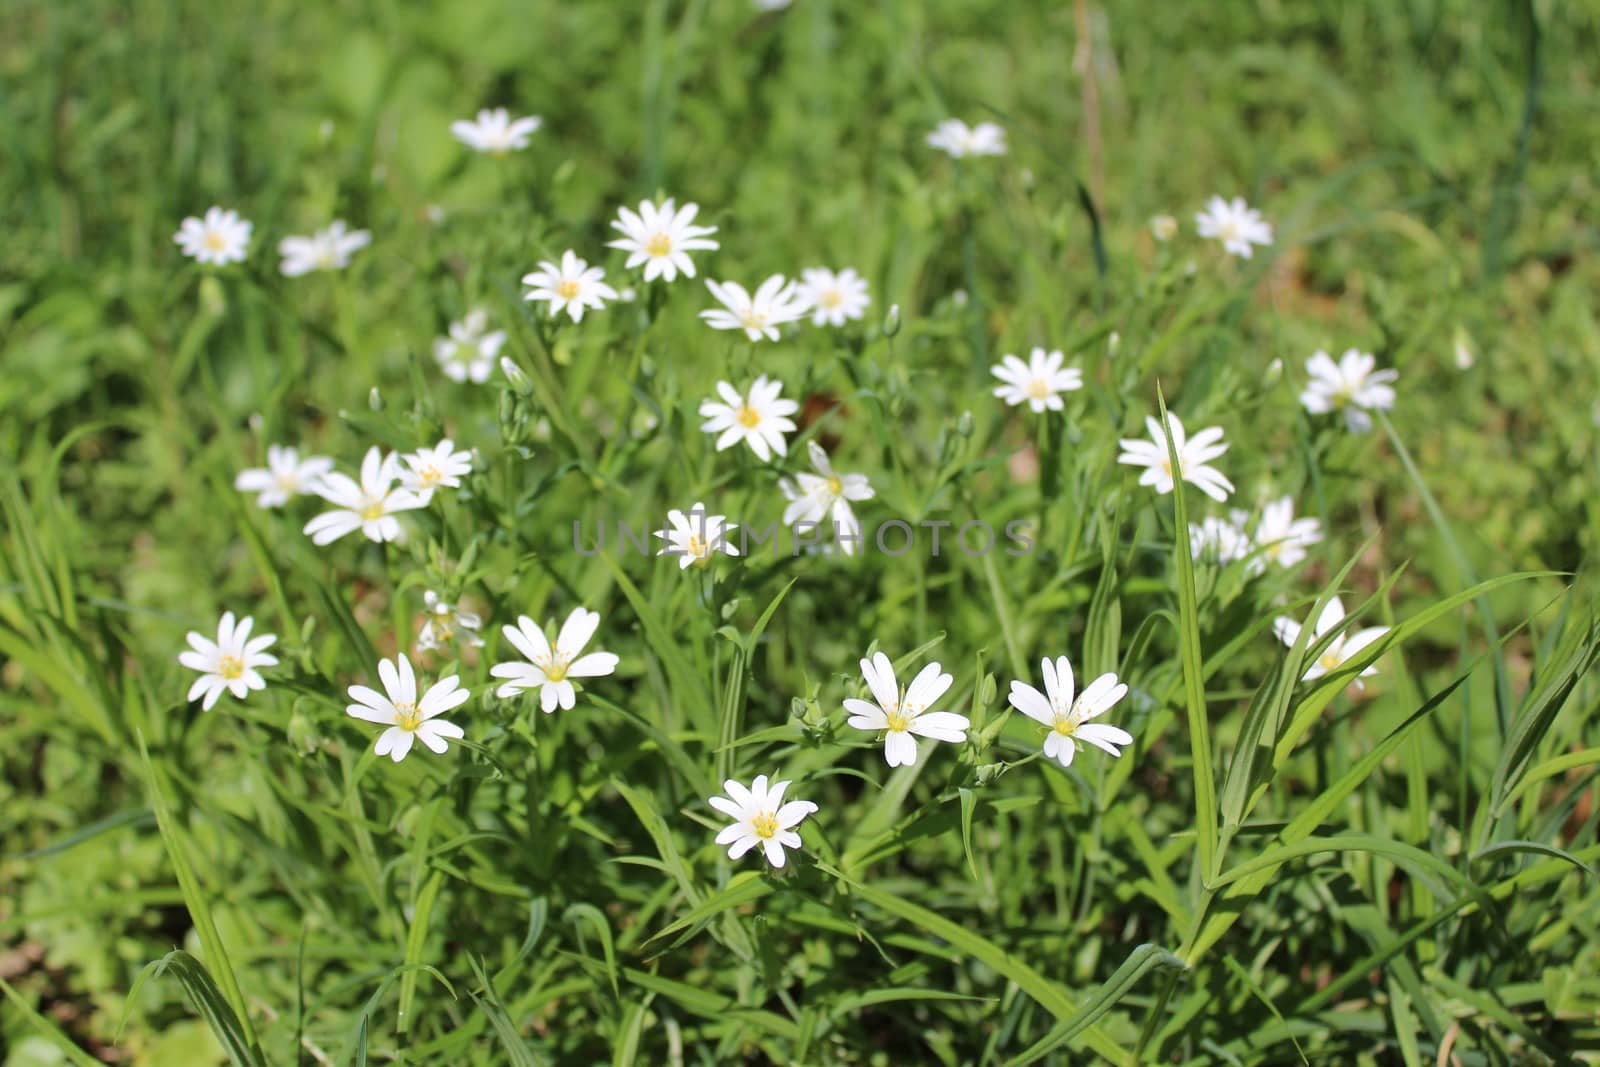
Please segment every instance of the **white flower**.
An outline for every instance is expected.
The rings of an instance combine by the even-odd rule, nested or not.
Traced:
[[[969,128],[965,122],[953,118],[942,121],[926,139],[927,145],[944,151],[954,158],[970,156],[1001,155],[1007,151],[1005,130],[997,124],[985,121]]]
[[[1229,448],[1221,442],[1224,431],[1218,427],[1207,428],[1187,439],[1179,417],[1169,412],[1168,418],[1179,463],[1179,476],[1219,502],[1225,501],[1234,488],[1230,481],[1208,463]],[[1160,495],[1170,493],[1175,486],[1165,434],[1156,418],[1146,416],[1146,424],[1151,440],[1123,439],[1119,442],[1124,452],[1118,457],[1118,463],[1146,467],[1138,484],[1154,486]]]
[[[488,313],[481,309],[473,309],[463,320],[451,324],[447,337],[437,338],[434,343],[434,353],[446,376],[457,382],[471,381],[480,384],[488,380],[499,352],[508,335],[503,331],[488,331]]]
[[[719,249],[719,243],[708,238],[717,228],[692,225],[699,209],[697,204],[687,202],[680,210],[671,198],[658,205],[649,201],[641,201],[637,214],[625,206],[619,209],[618,218],[610,225],[625,236],[609,242],[609,246],[630,253],[624,267],[631,269],[643,264],[645,282],[661,278],[668,282],[674,281],[680,271],[689,278],[695,277],[695,267],[687,252]]]
[[[814,440],[808,442],[808,452],[815,474],[797,473],[794,479],[782,478],[778,486],[790,502],[783,515],[784,525],[793,526],[799,522],[820,523],[830,521],[834,526],[844,554],[852,554],[861,536],[861,526],[850,506],[850,502],[871,499],[875,494],[864,474],[837,474],[822,447]]]
[[[738,528],[737,524],[728,522],[722,515],[707,515],[703,503],[696,502],[687,514],[676,509],[667,513],[669,527],[652,533],[666,541],[657,555],[675,555],[679,557],[680,571],[692,565],[708,563],[714,552],[721,551],[731,556],[740,556],[740,550],[728,540],[728,535]]]
[[[358,703],[347,706],[347,713],[355,718],[389,727],[378,738],[374,750],[378,756],[388,755],[396,763],[400,762],[418,739],[433,752],[441,754],[448,750],[447,739],[461,739],[465,733],[460,726],[436,717],[459,706],[469,699],[470,691],[460,687],[458,677],[454,675],[439,680],[418,699],[416,677],[408,658],[401,652],[395,661],[381,660],[377,669],[386,693],[380,693],[366,686],[354,685],[347,688],[348,695]]]
[[[1373,627],[1341,634],[1332,641],[1301,677],[1303,681],[1313,680],[1337,669],[1387,633],[1387,627]],[[1341,600],[1336,595],[1324,608],[1317,620],[1312,635],[1307,641],[1307,649],[1340,625],[1346,616]],[[1274,632],[1286,646],[1292,647],[1299,638],[1302,626],[1290,618],[1279,616],[1274,623]],[[1378,673],[1376,666],[1368,666],[1351,682],[1359,691],[1363,686],[1360,679]]]
[[[700,311],[700,317],[715,329],[744,331],[753,343],[764,338],[774,341],[779,339],[779,326],[803,317],[807,309],[797,294],[797,287],[782,275],[772,275],[759,286],[753,296],[737,283],[707,280],[706,285],[713,295],[725,307]]]
[[[267,452],[267,467],[247,469],[238,474],[234,483],[235,488],[242,491],[259,493],[258,506],[264,508],[280,507],[295,495],[315,492],[319,479],[334,468],[332,459],[319,456],[300,458],[296,449],[273,444],[269,446]]]
[[[818,810],[814,803],[803,801],[783,802],[784,792],[791,783],[787,780],[774,783],[769,787],[767,775],[756,776],[749,788],[732,779],[723,782],[725,795],[709,798],[709,805],[736,822],[722,829],[715,838],[716,844],[729,846],[729,859],[737,859],[757,846],[761,846],[766,859],[775,868],[784,867],[786,859],[785,848],[798,849],[802,844],[801,837],[792,829],[805,818]]]
[[[251,222],[242,218],[237,212],[213,206],[205,213],[204,218],[188,217],[183,220],[174,238],[184,255],[204,264],[223,265],[233,262],[242,262],[246,257],[253,227]]]
[[[1163,214],[1152,217],[1149,224],[1153,237],[1160,242],[1166,242],[1175,237],[1178,231],[1178,221],[1172,216]]]
[[[1342,410],[1348,428],[1353,432],[1368,432],[1373,425],[1369,410],[1387,411],[1393,407],[1396,393],[1388,383],[1397,380],[1398,373],[1393,369],[1377,370],[1375,356],[1349,348],[1336,364],[1327,353],[1319,350],[1308,361],[1305,367],[1311,379],[1299,397],[1305,409],[1313,415]]]
[[[1053,662],[1047,658],[1041,661],[1045,693],[1020,680],[1012,680],[1008,701],[1015,709],[1050,729],[1043,742],[1044,757],[1058,761],[1064,768],[1072,764],[1078,740],[1094,746],[1115,757],[1121,754],[1120,746],[1132,745],[1133,737],[1121,728],[1089,721],[1112,709],[1127,693],[1129,688],[1112,673],[1105,673],[1094,680],[1074,699],[1074,677],[1068,657],[1060,656]]]
[[[1253,546],[1248,535],[1238,522],[1208,515],[1200,524],[1189,524],[1191,553],[1195,560],[1210,559],[1222,565],[1245,558],[1250,555]]]
[[[825,268],[810,268],[802,271],[802,280],[798,288],[799,300],[810,309],[813,325],[843,326],[847,320],[862,319],[870,302],[867,281],[853,268],[847,268],[837,273]]]
[[[481,619],[477,614],[461,610],[458,606],[445,601],[432,590],[426,590],[424,594],[425,607],[428,614],[419,633],[417,647],[421,650],[435,650],[458,638],[467,647],[480,647],[485,643],[477,632],[481,625]]]
[[[604,269],[591,266],[568,249],[563,255],[559,265],[549,261],[540,261],[539,270],[523,276],[521,283],[532,288],[523,298],[528,301],[546,300],[549,304],[552,318],[565,310],[574,323],[581,321],[586,308],[602,309],[605,301],[617,299],[617,292],[604,282]]]
[[[519,150],[528,146],[531,134],[540,128],[543,120],[537,116],[529,116],[513,120],[505,108],[481,109],[474,120],[459,120],[452,123],[450,129],[455,139],[476,151],[500,155],[513,150]]]
[[[796,424],[788,417],[800,409],[796,402],[781,398],[782,383],[760,375],[751,385],[743,397],[727,382],[719,381],[716,388],[723,402],[710,399],[701,402],[698,413],[706,419],[701,428],[703,432],[720,434],[715,447],[719,452],[744,441],[763,463],[770,460],[772,452],[785,456],[787,447],[784,434],[796,430]]]
[[[402,531],[394,513],[425,507],[428,501],[409,489],[392,487],[400,475],[398,456],[393,453],[385,454],[374,445],[367,453],[362,464],[359,483],[342,473],[335,471],[322,476],[315,488],[316,493],[337,507],[315,517],[306,524],[304,531],[318,545],[326,545],[358,529],[373,542],[385,542],[400,539]]]
[[[327,229],[319,231],[308,237],[291,236],[283,239],[278,246],[282,261],[280,269],[285,276],[296,277],[315,271],[333,271],[347,267],[353,254],[371,243],[371,233],[365,230],[349,231],[343,220],[334,220]]]
[[[575,704],[575,689],[570,679],[600,677],[614,673],[619,660],[615,654],[601,651],[580,655],[600,623],[600,615],[580,606],[574,609],[563,624],[552,647],[543,630],[529,617],[520,615],[516,626],[503,626],[502,631],[506,638],[528,662],[512,661],[492,666],[490,674],[508,680],[495,691],[498,698],[512,697],[526,690],[541,689],[541,709],[549,714],[559,707],[570,710]]]
[[[401,457],[408,469],[400,473],[402,485],[416,494],[425,503],[430,501],[434,490],[443,487],[460,488],[462,477],[471,472],[474,456],[471,450],[455,451],[452,440],[446,438],[433,448],[424,448]]]
[[[858,729],[885,732],[885,755],[889,767],[915,764],[917,756],[917,745],[913,735],[951,743],[964,742],[970,722],[967,717],[953,713],[927,710],[953,685],[953,676],[943,673],[938,661],[927,664],[904,692],[899,688],[893,666],[886,655],[879,651],[871,660],[860,660],[861,673],[877,704],[851,697],[844,700],[844,707],[851,713],[847,724]]]
[[[1011,406],[1018,406],[1026,402],[1034,412],[1041,413],[1047,410],[1063,411],[1064,403],[1060,393],[1080,389],[1083,383],[1082,372],[1076,368],[1063,368],[1064,357],[1062,352],[1033,348],[1026,365],[1015,355],[1004,355],[1002,363],[992,366],[992,374],[1004,384],[993,388],[993,394]]]
[[[1273,244],[1273,227],[1263,220],[1259,212],[1250,208],[1242,198],[1236,197],[1227,202],[1219,196],[1213,196],[1206,205],[1206,209],[1196,215],[1197,230],[1200,236],[1219,239],[1228,253],[1248,259],[1253,255],[1252,245],[1266,246]]]
[[[247,615],[235,625],[235,616],[230,610],[220,618],[215,643],[194,630],[186,634],[190,648],[178,656],[180,664],[201,674],[189,689],[186,699],[190,701],[203,697],[202,709],[209,712],[224,691],[230,691],[235,698],[244,699],[249,691],[264,689],[266,684],[256,668],[276,665],[279,660],[264,651],[278,640],[275,635],[265,634],[249,639],[253,618]]]
[[[1296,565],[1306,557],[1306,549],[1322,540],[1321,523],[1315,518],[1295,518],[1293,497],[1285,496],[1266,504],[1254,535],[1254,547],[1260,551],[1250,559],[1247,566],[1253,573],[1260,573],[1266,569],[1268,560],[1286,568]],[[1243,519],[1242,514],[1236,514],[1236,518]]]

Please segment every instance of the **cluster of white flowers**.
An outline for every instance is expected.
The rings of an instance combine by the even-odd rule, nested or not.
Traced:
[[[1265,503],[1253,532],[1249,528],[1251,516],[1245,511],[1234,509],[1226,519],[1210,516],[1189,527],[1192,553],[1196,559],[1209,559],[1222,564],[1244,561],[1248,574],[1257,575],[1265,572],[1271,563],[1283,568],[1293,567],[1306,558],[1307,549],[1322,540],[1321,522],[1313,518],[1296,518],[1293,497],[1284,496]]]
[[[371,542],[397,542],[406,534],[398,516],[428,506],[439,491],[462,487],[476,456],[448,438],[406,454],[370,447],[355,478],[336,470],[334,460],[277,444],[268,446],[266,466],[240,472],[234,484],[265,508],[282,508],[298,495],[315,495],[332,505],[302,527],[319,547],[359,530]],[[862,687],[842,700],[846,726],[881,737],[887,767],[910,767],[939,743],[964,744],[973,725],[967,716],[937,707],[955,683],[939,662],[929,662],[903,687],[890,658],[878,650],[859,662]],[[705,280],[719,306],[699,313],[713,329],[742,331],[752,343],[780,341],[783,327],[809,315],[814,326],[838,327],[863,318],[871,302],[867,281],[855,269],[802,269],[799,282],[775,273],[750,292],[737,282]],[[580,605],[573,608],[555,635],[526,614],[500,632],[519,658],[490,666],[500,700],[538,690],[542,712],[574,709],[582,683],[615,674],[620,657],[602,650],[587,651],[602,617]],[[1021,678],[1010,682],[1008,706],[1043,727],[1041,756],[1068,768],[1083,744],[1117,757],[1135,738],[1124,729],[1097,721],[1127,696],[1129,687],[1108,671],[1077,691],[1072,665],[1065,655],[1041,660],[1043,691]],[[400,763],[418,740],[434,754],[465,738],[464,728],[441,717],[472,697],[454,673],[424,689],[404,652],[375,666],[383,691],[351,684],[347,715],[383,727],[373,751]],[[1251,576],[1298,564],[1323,536],[1318,520],[1295,517],[1294,500],[1288,495],[1266,503],[1257,520],[1239,509],[1189,527],[1195,557],[1244,564]],[[699,205],[667,199],[618,209],[609,246],[627,253],[624,270],[642,270],[643,284],[697,277],[692,254],[717,250],[716,227],[697,224]],[[763,465],[786,455],[800,404],[783,396],[783,382],[761,373],[743,390],[724,380],[697,409],[718,453],[744,444]],[[759,847],[770,866],[784,867],[787,851],[803,846],[796,827],[819,809],[812,802],[785,799],[790,783],[761,775],[746,786],[731,778],[708,804],[734,821],[714,838],[734,860]],[[1143,468],[1138,482],[1166,495],[1186,481],[1221,503],[1235,487],[1212,463],[1228,451],[1221,426],[1188,435],[1176,414],[1164,420],[1146,417],[1147,439],[1123,439],[1117,463]],[[210,711],[225,690],[239,700],[267,685],[259,669],[276,665],[270,633],[251,638],[253,619],[226,612],[214,641],[192,631],[178,662],[199,674],[188,695]],[[847,555],[859,544],[861,525],[851,505],[876,496],[864,474],[839,474],[820,443],[808,440],[811,472],[779,477],[786,525],[832,523]],[[1352,349],[1337,363],[1320,350],[1310,359],[1302,405],[1313,414],[1342,412],[1351,431],[1370,430],[1372,413],[1393,406],[1395,371],[1377,371],[1374,357]],[[635,293],[607,285],[604,271],[569,249],[523,276],[526,300],[545,303],[551,320],[564,313],[573,323]],[[1082,389],[1085,376],[1058,351],[1039,347],[1025,361],[1009,353],[992,369],[997,399],[1041,414],[1066,411],[1065,394]],[[434,343],[434,355],[444,375],[458,382],[485,383],[498,357],[513,381],[522,372],[500,355],[508,334],[491,328],[487,311],[475,307]],[[659,554],[678,556],[681,570],[740,552],[728,539],[740,526],[697,502],[689,511],[670,511]],[[217,267],[246,259],[253,224],[215,206],[201,218],[185,218],[175,238],[185,255]],[[284,276],[343,269],[372,236],[336,220],[324,231],[279,242]],[[1243,259],[1273,242],[1273,227],[1242,200],[1214,197],[1196,217],[1197,231]],[[482,617],[462,607],[457,592],[426,591],[417,649],[426,652],[483,647]],[[1387,633],[1381,626],[1344,634],[1344,608],[1335,597],[1317,617],[1309,643],[1319,647],[1305,680],[1334,672]],[[499,155],[526,148],[542,120],[494,108],[450,127],[455,138],[474,151]],[[1002,155],[1008,150],[1001,126],[948,119],[926,141],[955,158]],[[1173,240],[1179,224],[1169,215],[1149,223],[1157,241]],[[1300,624],[1278,617],[1274,633],[1289,646],[1300,637]]]

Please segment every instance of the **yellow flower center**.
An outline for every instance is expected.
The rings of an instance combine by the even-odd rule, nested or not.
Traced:
[[[207,233],[204,239],[204,244],[208,250],[215,252],[219,252],[225,249],[227,242],[226,236],[221,232],[216,230],[212,230]]]
[[[1218,236],[1225,242],[1236,240],[1239,235],[1239,228],[1236,220],[1230,218],[1221,222],[1218,227]]]
[[[571,301],[578,298],[580,291],[580,285],[578,281],[570,280],[563,280],[557,287],[557,292],[564,300]]]
[[[1047,399],[1051,392],[1048,382],[1042,378],[1034,378],[1028,383],[1027,394],[1031,399],[1040,400]]]
[[[371,522],[382,518],[385,514],[384,506],[382,501],[374,500],[368,502],[359,512],[360,516],[364,522]]]
[[[1333,406],[1337,409],[1342,409],[1348,406],[1353,400],[1353,388],[1348,386],[1344,386],[1334,393],[1331,399]]]
[[[425,488],[434,488],[442,481],[443,475],[437,466],[430,465],[423,468],[417,472],[419,485]]]
[[[689,534],[685,544],[685,551],[692,557],[699,559],[706,557],[708,547],[706,541],[697,534]]]
[[[826,479],[826,483],[829,493],[835,497],[842,496],[843,488],[842,480],[837,476],[833,476]]]
[[[737,421],[742,425],[748,428],[753,428],[757,426],[761,420],[761,414],[747,405],[740,407],[736,414]]]
[[[1338,647],[1331,648],[1320,657],[1317,663],[1326,672],[1331,672],[1337,669],[1342,662]]]
[[[779,830],[777,815],[773,812],[765,812],[752,819],[751,825],[757,836],[764,840],[772,838]]]
[[[843,295],[841,291],[837,289],[831,289],[823,291],[819,298],[819,303],[822,307],[830,309],[839,307],[843,301]]]
[[[672,242],[668,234],[661,232],[651,237],[645,245],[645,251],[649,254],[656,257],[663,257],[669,255],[672,251]]]
[[[406,703],[397,703],[395,707],[394,724],[406,732],[413,732],[417,730],[423,721],[422,715],[414,704]]]
[[[244,671],[244,664],[240,657],[229,655],[224,655],[218,660],[217,673],[223,678],[230,681],[239,679]]]
[[[897,705],[893,710],[886,710],[887,730],[891,732],[905,732],[909,727],[914,717],[914,713],[909,713]]]
[[[747,329],[760,331],[765,329],[767,324],[767,316],[751,310],[743,313],[739,316],[741,324]]]
[[[1070,713],[1058,714],[1052,728],[1054,732],[1064,737],[1070,737],[1074,735],[1079,725],[1076,716]]]
[[[551,682],[560,682],[566,679],[569,665],[566,658],[558,655],[554,660],[543,668],[547,680]]]

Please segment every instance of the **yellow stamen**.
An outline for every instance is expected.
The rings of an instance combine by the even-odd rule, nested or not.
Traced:
[[[239,679],[244,671],[244,665],[240,657],[225,655],[219,659],[217,673],[225,679],[230,681]]]
[[[669,255],[672,250],[672,241],[666,233],[657,233],[649,239],[645,246],[645,251],[652,256],[661,257]]]
[[[736,413],[737,422],[748,428],[753,428],[758,425],[761,420],[761,415],[749,406],[741,406]]]
[[[827,487],[830,493],[835,497],[842,496],[843,487],[841,478],[833,475],[826,480]]]
[[[1072,737],[1080,724],[1071,713],[1063,715],[1058,715],[1052,728],[1054,732],[1064,737]]]
[[[1031,399],[1043,400],[1048,398],[1051,391],[1047,382],[1041,378],[1034,378],[1028,383],[1027,394]]]
[[[576,299],[580,292],[580,286],[578,282],[574,280],[564,280],[557,285],[557,293],[565,300],[570,301]]]
[[[752,828],[758,837],[764,840],[772,838],[779,831],[778,822],[775,812],[765,812],[752,819]]]
[[[396,710],[394,721],[396,726],[407,732],[413,732],[417,730],[423,721],[422,715],[414,704],[403,703],[394,705]]]
[[[823,292],[819,299],[819,303],[822,307],[830,309],[839,307],[843,300],[843,295],[841,291],[836,289],[831,289]]]
[[[221,252],[226,246],[226,238],[224,234],[219,231],[214,230],[207,233],[204,239],[205,246],[211,251],[216,252]]]
[[[364,522],[370,522],[375,521],[384,517],[385,511],[382,501],[373,501],[368,503],[360,510],[359,514]]]
[[[1321,656],[1317,662],[1320,667],[1326,672],[1331,672],[1337,669],[1341,665],[1342,661],[1337,649],[1331,649]]]
[[[886,711],[887,729],[891,732],[905,732],[909,727],[914,715],[907,712],[897,705],[894,709]]]

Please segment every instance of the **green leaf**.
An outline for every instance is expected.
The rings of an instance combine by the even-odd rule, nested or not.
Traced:
[[[234,1011],[206,967],[186,951],[176,950],[148,965],[131,991],[129,1001],[145,978],[169,974],[177,978],[187,1000],[207,1024],[235,1067],[266,1067],[266,1061],[256,1044],[255,1037],[239,1014]]]
[[[1203,879],[1209,879],[1216,873],[1218,862],[1218,813],[1201,656],[1198,611],[1185,499],[1185,481],[1177,477],[1173,489],[1175,521],[1174,559],[1179,607],[1178,634],[1183,675],[1188,732],[1192,756],[1197,861]],[[1158,404],[1172,470],[1181,471],[1165,403],[1158,386]]]
[[[1147,943],[1136,947],[1093,996],[1079,1008],[1073,1016],[1061,1022],[1039,1041],[1009,1062],[1014,1067],[1019,1067],[1036,1061],[1086,1030],[1122,1000],[1147,973],[1153,970],[1187,970],[1186,965],[1176,955],[1157,945]]]

